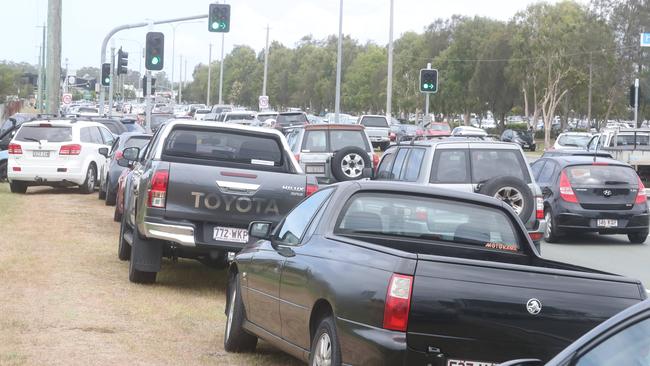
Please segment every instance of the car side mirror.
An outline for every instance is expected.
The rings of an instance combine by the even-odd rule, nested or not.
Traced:
[[[139,148],[135,147],[130,147],[123,150],[123,158],[129,162],[134,162],[139,160],[140,150]]]
[[[106,149],[105,147],[103,148],[99,148],[98,150],[99,154],[107,158],[108,156],[109,151],[107,147]]]
[[[248,232],[250,237],[261,239],[270,239],[271,229],[272,223],[265,221],[254,221],[249,224]]]
[[[11,121],[13,129],[14,128],[15,128],[17,124],[17,121],[13,118],[9,118],[10,122]]]
[[[499,366],[542,366],[543,364],[541,360],[537,359],[518,359],[516,360],[509,361],[502,363],[500,363]]]
[[[370,180],[375,179],[375,172],[374,168],[369,167],[363,168],[362,173],[362,177],[365,178],[372,179]]]

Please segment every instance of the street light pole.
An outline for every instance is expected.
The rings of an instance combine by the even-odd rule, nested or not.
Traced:
[[[49,0],[48,5],[47,50],[47,64],[46,69],[47,85],[47,112],[51,114],[58,114],[60,106],[61,64],[61,28],[62,6],[62,0]]]
[[[179,77],[179,84],[178,103],[181,104],[182,104],[182,82],[183,78],[182,69],[183,56],[181,55],[180,54],[180,58]]]
[[[206,104],[209,108],[210,104],[210,99],[211,79],[211,73],[212,49],[212,45],[210,42],[209,47],[209,54],[208,71],[207,90],[207,99]]]
[[[267,90],[267,76],[268,68],[269,46],[269,27],[267,23],[266,32],[266,44],[265,48],[264,65],[263,83],[262,96],[266,96]]]
[[[340,118],[340,106],[341,80],[342,46],[342,28],[343,6],[343,0],[340,0],[339,19],[338,46],[337,44],[337,66],[336,71],[335,112],[335,119],[336,123],[340,123],[339,116]]]
[[[223,104],[223,100],[222,96],[223,86],[224,54],[225,33],[222,33],[221,52],[220,68],[219,83],[219,104]]]
[[[391,119],[392,109],[392,92],[393,70],[393,28],[394,0],[390,0],[389,40],[388,51],[388,59],[387,82],[387,92],[386,113],[386,117]]]

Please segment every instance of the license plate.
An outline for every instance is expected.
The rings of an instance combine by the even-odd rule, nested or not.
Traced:
[[[618,225],[618,220],[610,219],[598,219],[597,222],[597,226],[606,228],[617,227]]]
[[[239,228],[219,227],[214,227],[213,238],[214,240],[241,243],[248,243],[248,230]]]
[[[496,363],[480,361],[460,360],[452,359],[448,359],[447,362],[447,366],[497,366],[498,364]]]
[[[324,173],[325,171],[325,167],[321,165],[307,165],[305,171],[306,169],[306,173]]]
[[[48,151],[33,151],[33,157],[50,157],[50,152]]]

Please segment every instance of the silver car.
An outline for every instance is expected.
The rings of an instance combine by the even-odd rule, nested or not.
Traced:
[[[357,123],[364,126],[369,137],[374,147],[379,147],[383,152],[390,146],[390,140],[389,136],[390,132],[390,127],[386,116],[376,115],[364,115],[359,118]]]

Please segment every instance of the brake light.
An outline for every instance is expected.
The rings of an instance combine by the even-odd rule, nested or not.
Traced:
[[[41,123],[40,122],[39,127],[51,127],[53,126],[49,123]]]
[[[309,183],[306,185],[305,196],[308,197],[315,193],[319,189],[318,185],[314,184],[309,184]]]
[[[386,297],[384,313],[383,327],[386,329],[405,332],[407,328],[413,280],[412,276],[397,274],[393,274],[391,277]]]
[[[645,191],[645,187],[641,179],[639,177],[638,180],[638,193],[635,202],[636,204],[640,204],[647,203],[647,196]]]
[[[22,153],[22,149],[21,145],[13,143],[10,143],[8,147],[8,154],[13,155],[21,155]]]
[[[376,169],[378,167],[380,158],[379,159],[379,155],[375,153],[374,152],[372,157],[373,159],[373,167]]]
[[[544,219],[544,202],[543,198],[538,196],[537,198],[536,196],[536,219]]]
[[[541,232],[530,232],[529,235],[530,239],[534,241],[538,241],[542,239],[543,235],[543,233]]]
[[[560,195],[563,200],[567,202],[574,203],[578,203],[577,197],[574,192],[571,186],[567,174],[566,176],[566,171],[563,170],[561,174],[560,181]]]
[[[16,172],[20,172],[22,171],[21,167],[13,167],[13,171]]]
[[[72,144],[68,145],[64,145],[60,147],[59,155],[80,155],[81,149],[81,145],[77,144]]]
[[[159,170],[154,173],[151,184],[151,187],[148,192],[148,206],[158,208],[165,208],[166,200],[166,194],[168,186],[169,171],[165,170]]]
[[[591,165],[596,166],[606,166],[610,165],[606,162],[593,162],[593,164]]]
[[[123,158],[123,152],[120,150],[116,151],[116,152],[114,156],[115,160],[119,160]]]

